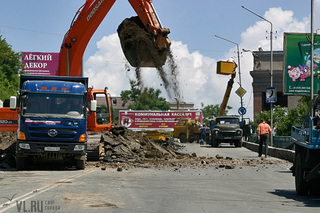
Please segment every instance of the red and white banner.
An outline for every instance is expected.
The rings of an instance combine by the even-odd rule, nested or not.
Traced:
[[[186,111],[143,111],[139,110],[133,111],[128,111],[120,110],[119,113],[119,118],[120,124],[134,131],[149,130],[156,130],[173,131],[174,126],[177,122],[177,120],[183,118],[187,118],[193,120],[197,119],[200,122],[202,122],[202,111],[198,110]]]

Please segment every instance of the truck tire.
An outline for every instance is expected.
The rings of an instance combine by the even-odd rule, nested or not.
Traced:
[[[187,141],[186,135],[184,134],[180,134],[179,137],[180,142],[182,143],[186,143]]]
[[[218,147],[219,143],[218,145],[218,140],[213,138],[212,138],[211,142],[211,146],[214,147]]]
[[[240,140],[235,141],[234,145],[235,143],[235,147],[242,147],[242,139],[238,139]]]
[[[85,168],[85,160],[76,160],[76,169],[80,170],[84,170]]]
[[[16,166],[17,170],[21,170],[19,171],[24,170],[25,170],[25,160],[27,160],[23,157],[16,157]]]
[[[304,173],[303,166],[303,161],[302,154],[300,153],[298,153],[296,157],[295,164],[295,181],[296,193],[303,196],[308,194],[308,189],[309,191],[308,184],[303,178]]]

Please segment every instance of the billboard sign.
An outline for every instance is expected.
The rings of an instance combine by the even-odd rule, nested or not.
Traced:
[[[154,130],[173,131],[174,126],[177,122],[177,119],[182,118],[188,118],[192,120],[196,119],[200,122],[202,122],[202,111],[198,110],[184,111],[147,111],[137,110],[133,111],[121,110],[119,112],[119,118],[120,124],[134,131],[149,130]]]
[[[310,34],[304,33],[284,33],[284,84],[284,95],[310,95],[311,81],[310,65],[311,63],[311,45],[309,41],[310,37]],[[314,81],[314,87],[313,91],[316,95],[319,88],[320,89],[320,37],[318,36],[314,36],[314,71],[313,75]]]
[[[21,52],[22,58],[22,62],[24,66],[23,70],[25,74],[34,75],[39,75],[54,76],[58,75],[57,70],[58,72],[59,57],[59,53],[55,53],[37,52]]]

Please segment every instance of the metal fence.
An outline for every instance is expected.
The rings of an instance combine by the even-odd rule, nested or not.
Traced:
[[[273,147],[281,148],[285,149],[289,149],[294,150],[294,146],[292,142],[291,144],[290,136],[273,136]],[[251,134],[249,138],[248,139],[249,142],[259,143],[258,140],[257,134]],[[270,142],[269,140],[269,145],[271,145]]]

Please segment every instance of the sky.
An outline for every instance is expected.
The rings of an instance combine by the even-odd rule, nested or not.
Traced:
[[[270,51],[270,24],[257,16],[242,8],[243,6],[253,11],[273,23],[273,51],[283,50],[283,32],[300,33],[310,33],[311,1],[291,0],[248,0],[244,1],[234,0],[153,0],[154,7],[163,26],[171,31],[168,36],[172,42],[171,49],[178,73],[176,80],[180,86],[176,93],[180,102],[193,102],[198,110],[203,106],[221,104],[227,84],[230,77],[216,74],[216,62],[233,59],[238,63],[236,42],[239,46],[241,79],[242,86],[247,92],[243,98],[243,105],[247,110],[245,117],[253,118],[253,105],[252,78],[249,73],[253,68],[253,58],[251,53],[242,51],[242,49],[257,51],[259,47],[266,51]],[[14,0],[8,1],[0,0],[0,34],[16,52],[59,52],[64,35],[67,31],[76,12],[85,2],[84,0]],[[103,88],[107,86],[112,96],[120,96],[121,91],[130,89],[130,80],[135,80],[134,68],[129,67],[122,52],[116,31],[119,24],[126,18],[136,15],[128,1],[120,0],[115,3],[89,42],[83,58],[84,66],[84,76],[89,77],[89,85],[95,88]],[[161,96],[171,102],[175,102],[174,96],[170,98],[155,68],[142,68],[141,72],[144,86],[162,90]],[[237,114],[240,106],[240,97],[234,92],[240,87],[239,71],[237,68],[237,74],[228,104],[233,108],[228,114]],[[320,0],[314,0],[314,29],[320,28]],[[222,37],[234,42],[229,42],[219,38],[214,35]],[[164,65],[165,72],[170,72],[169,67]]]

